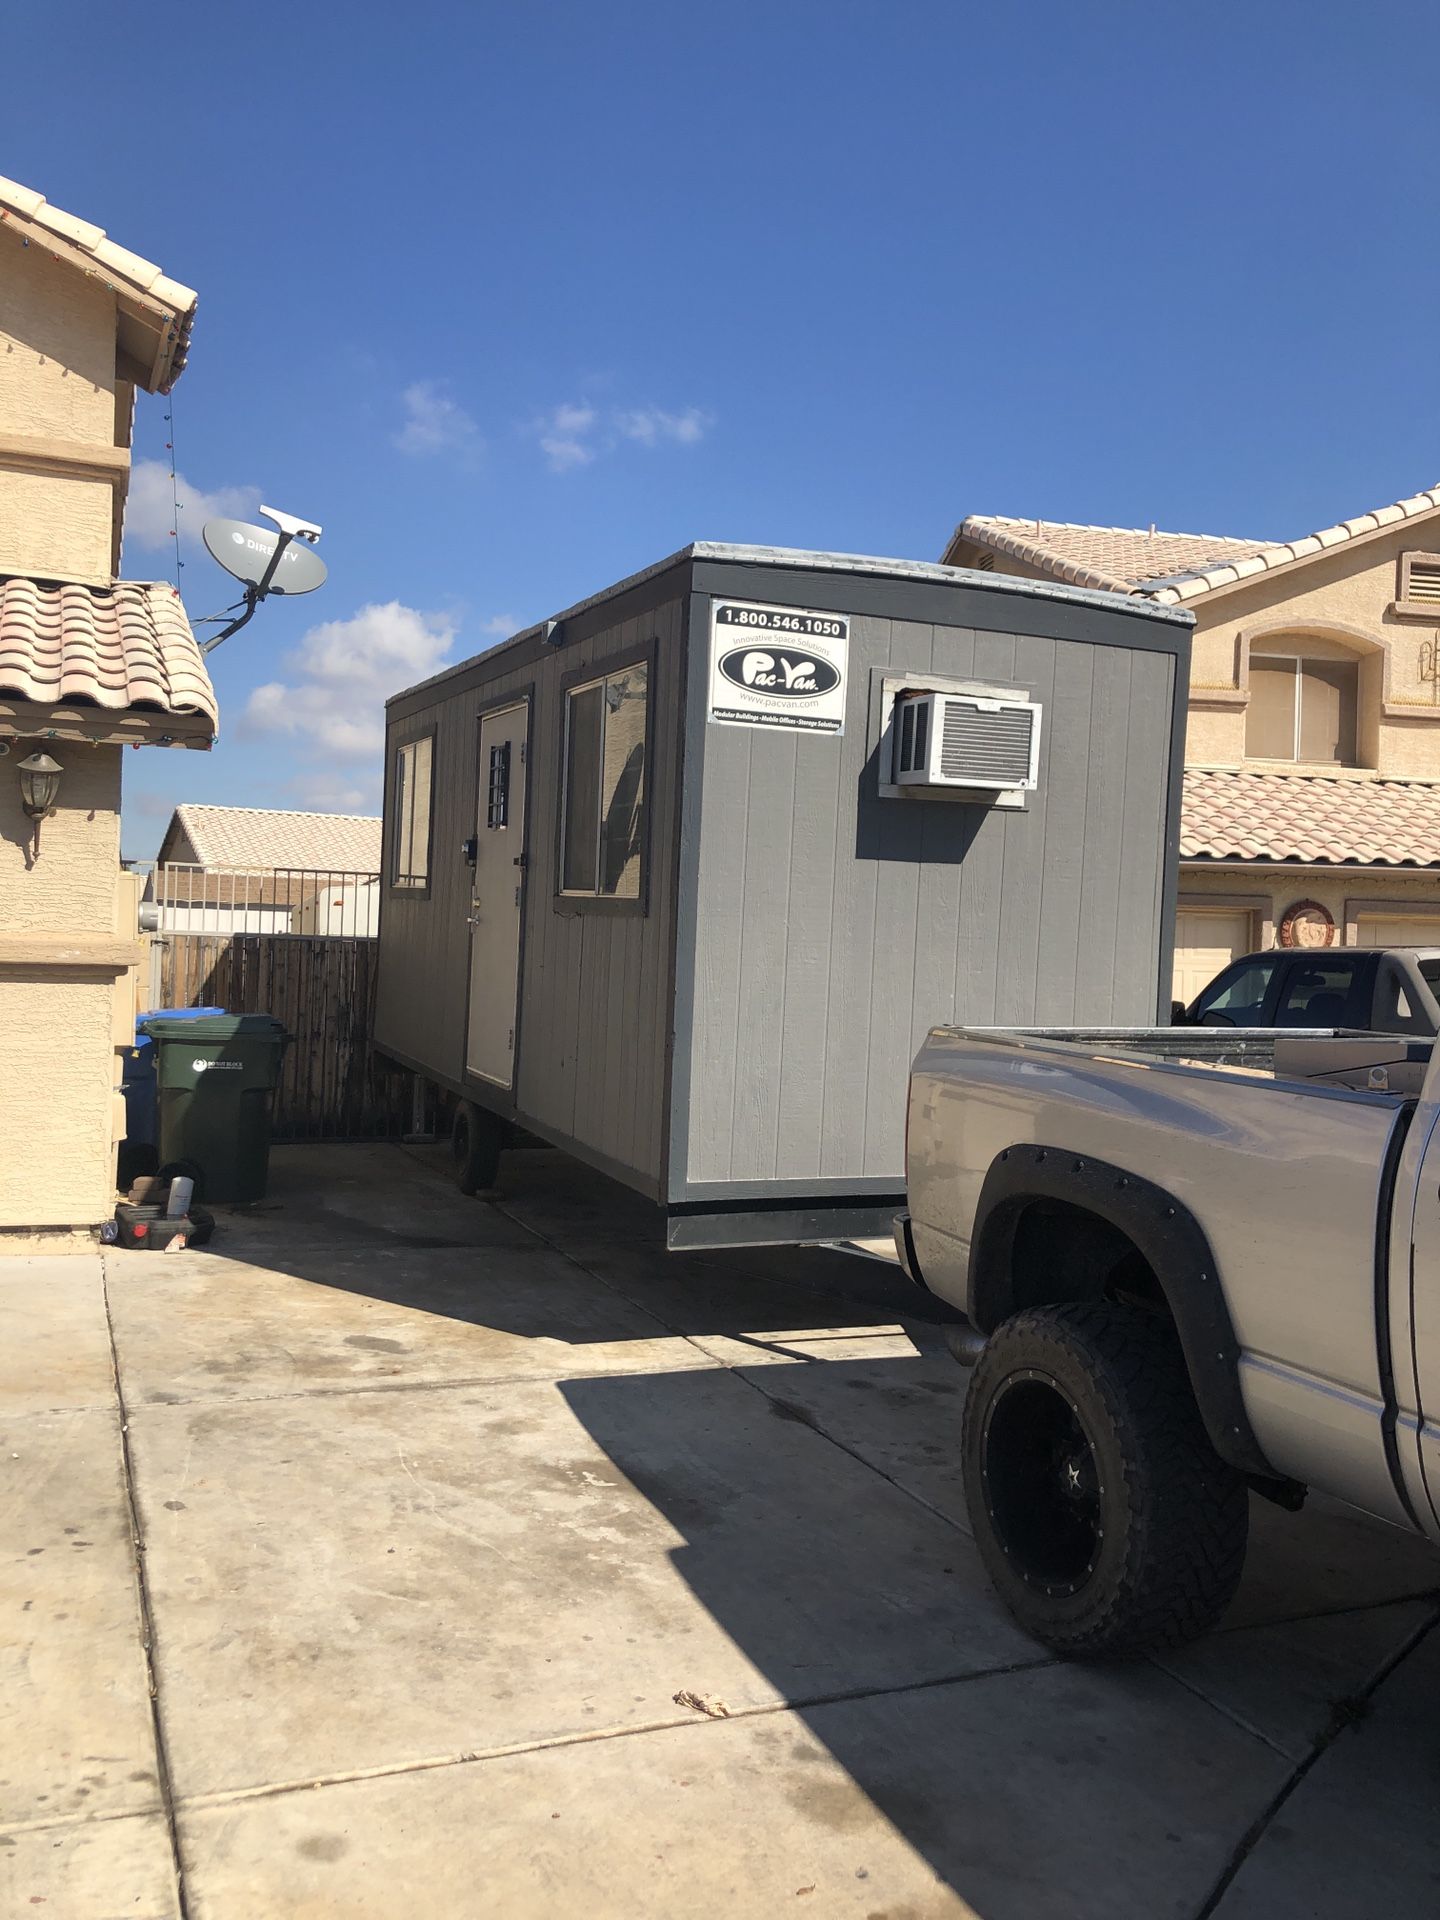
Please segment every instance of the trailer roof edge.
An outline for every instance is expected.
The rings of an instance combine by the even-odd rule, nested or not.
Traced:
[[[984,570],[952,567],[931,562],[776,547],[697,541],[562,610],[548,620],[534,623],[495,646],[457,661],[430,677],[396,692],[386,700],[387,709],[533,639],[549,624],[566,622],[692,560],[710,560],[749,565],[922,581],[1100,608],[1168,626],[1192,628],[1196,615],[1186,606],[1161,604],[1129,594],[1073,586],[1064,582],[1026,579]]]

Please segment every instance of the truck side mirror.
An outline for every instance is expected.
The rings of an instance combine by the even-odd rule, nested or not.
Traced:
[[[1172,1000],[1171,1015],[1171,1024],[1179,1026],[1187,1024],[1185,1004],[1177,1000]]]

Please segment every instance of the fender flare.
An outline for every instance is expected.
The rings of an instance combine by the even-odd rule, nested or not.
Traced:
[[[1011,1278],[1014,1247],[1019,1224],[1032,1202],[1050,1200],[1070,1204],[1104,1221],[1131,1241],[1154,1273],[1176,1326],[1192,1387],[1210,1440],[1221,1457],[1244,1473],[1272,1478],[1276,1473],[1260,1449],[1243,1402],[1239,1374],[1240,1349],[1207,1236],[1190,1210],[1164,1189],[1117,1166],[1068,1149],[1018,1145],[1004,1150],[991,1164],[982,1187],[972,1235],[968,1277],[968,1306],[970,1320],[987,1335],[1016,1308]]]

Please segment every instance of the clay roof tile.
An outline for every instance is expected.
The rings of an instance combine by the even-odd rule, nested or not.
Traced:
[[[203,659],[176,591],[166,583],[119,582],[107,588],[44,584],[28,578],[0,579],[0,691],[40,705],[83,700],[112,711],[136,707],[207,718],[213,731],[218,725],[218,707]]]
[[[1181,842],[1181,857],[1191,860],[1247,860],[1317,864],[1440,867],[1440,783],[1387,780],[1365,781],[1323,775],[1192,768],[1185,771]]]

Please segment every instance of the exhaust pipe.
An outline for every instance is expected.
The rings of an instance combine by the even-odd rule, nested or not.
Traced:
[[[980,1357],[987,1342],[987,1337],[967,1319],[956,1323],[948,1324],[944,1329],[944,1337],[951,1354],[960,1365],[968,1369],[973,1367]]]

